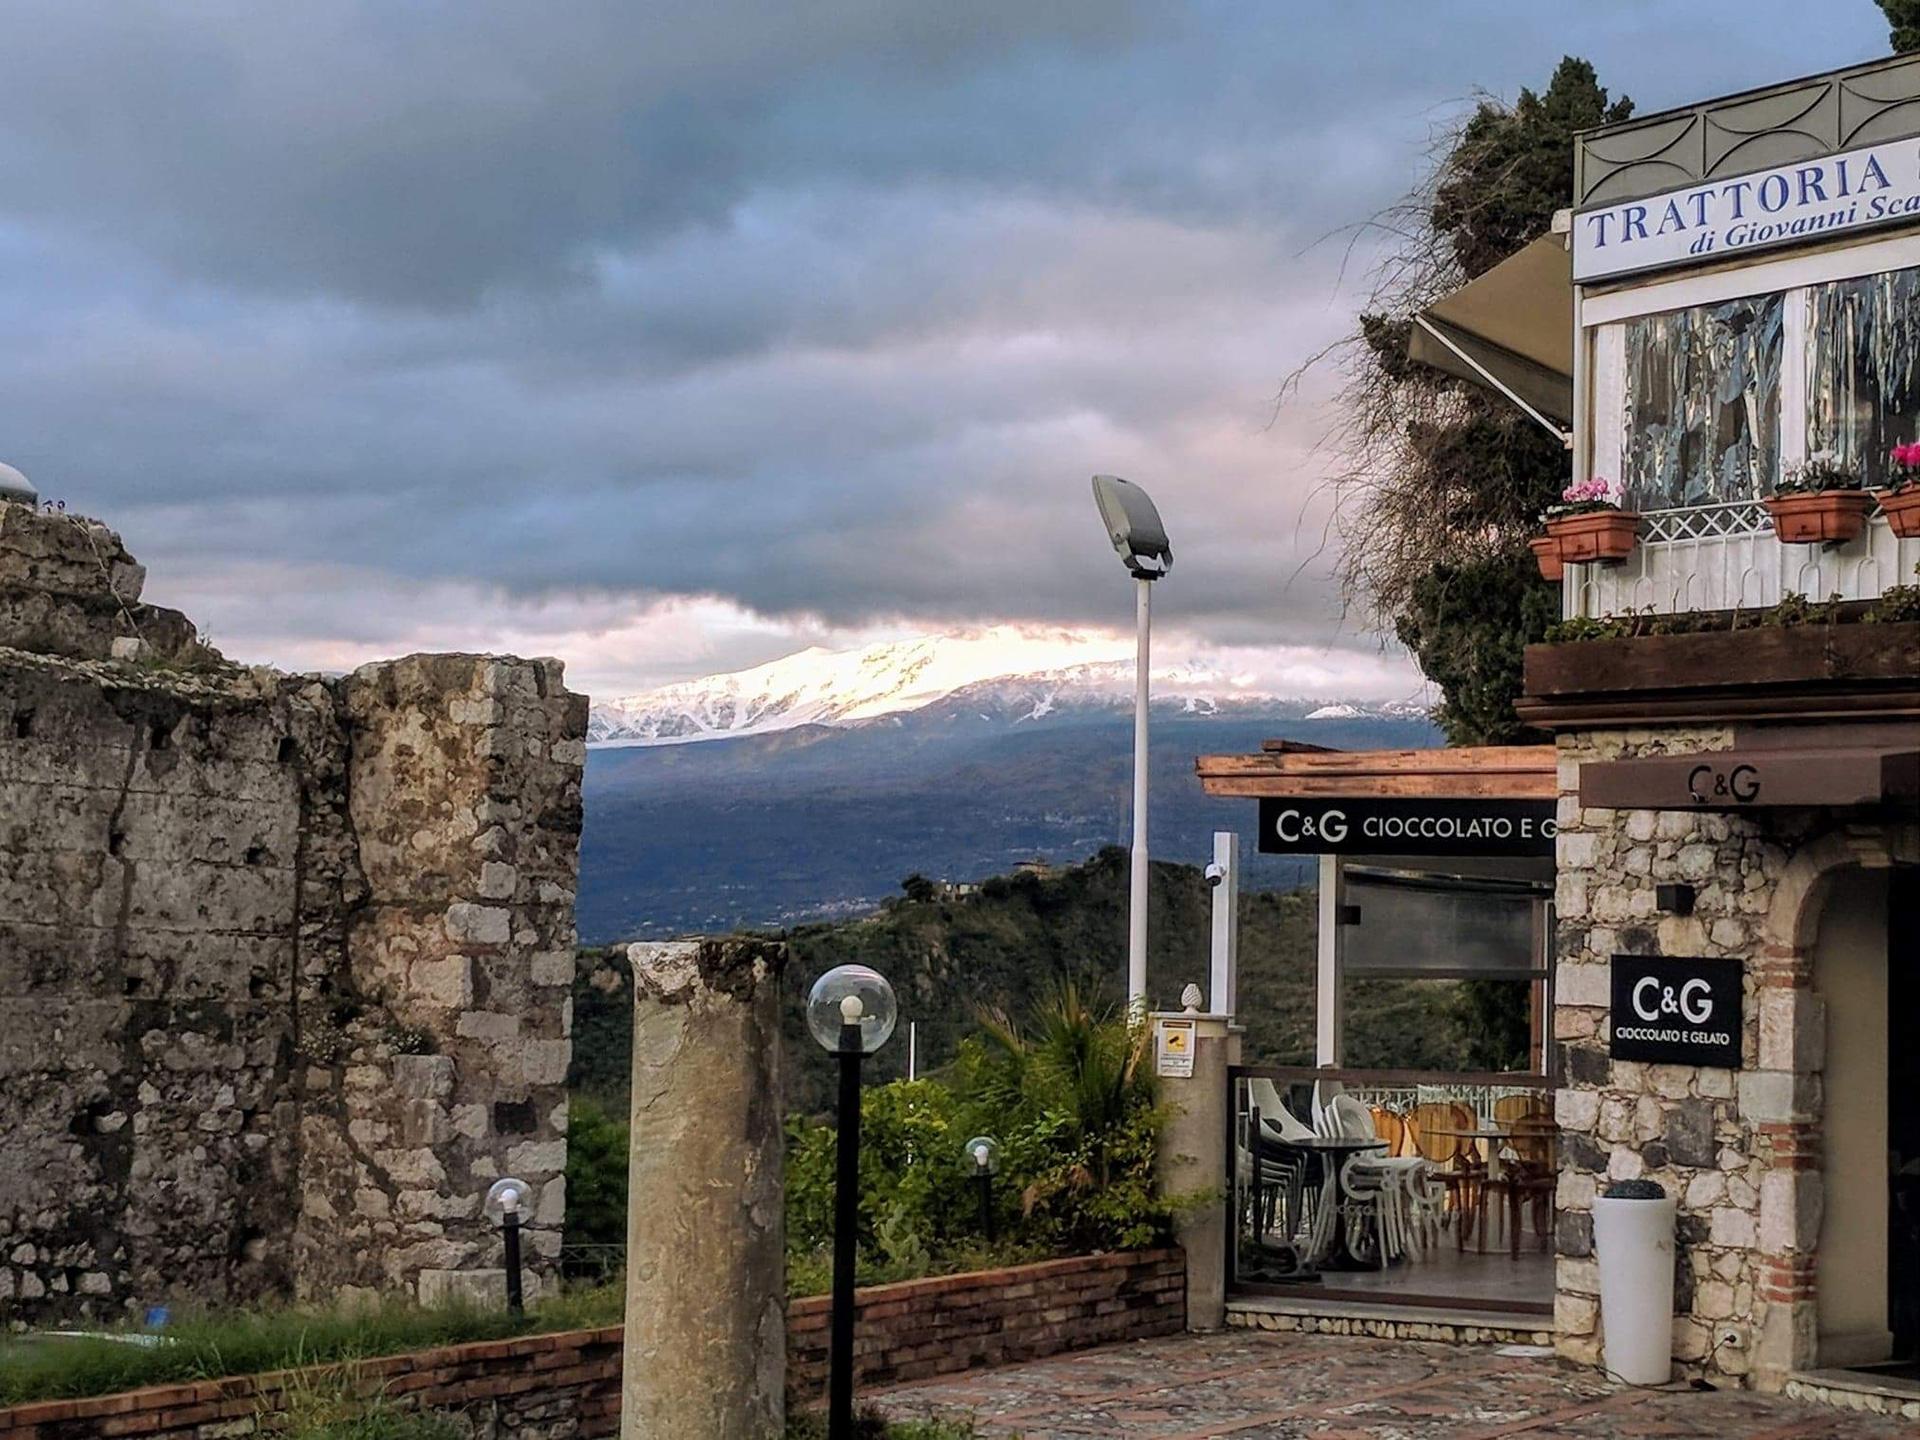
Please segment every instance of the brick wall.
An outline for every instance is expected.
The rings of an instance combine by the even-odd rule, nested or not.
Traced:
[[[1177,1249],[1072,1259],[863,1289],[856,1369],[863,1386],[891,1383],[1178,1331],[1184,1323],[1184,1259]],[[461,1414],[476,1435],[492,1440],[589,1440],[618,1433],[622,1330],[619,1326],[444,1348],[363,1362],[353,1373],[354,1392]],[[256,1432],[260,1419],[327,1392],[324,1372],[284,1372],[0,1408],[0,1440],[229,1440]],[[796,1408],[824,1404],[828,1309],[824,1298],[795,1301],[789,1315],[789,1385]]]
[[[1185,1324],[1185,1259],[1178,1249],[1079,1258],[867,1288],[859,1294],[855,1368],[857,1384],[888,1384],[1034,1358],[1095,1345],[1176,1332]],[[824,1403],[828,1368],[829,1302],[825,1296],[794,1301],[788,1315],[788,1390],[800,1404]]]

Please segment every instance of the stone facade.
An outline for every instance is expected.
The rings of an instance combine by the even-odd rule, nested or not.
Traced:
[[[1847,865],[1889,865],[1917,843],[1901,826],[1846,826],[1816,812],[1776,811],[1751,816],[1691,810],[1612,810],[1580,806],[1577,783],[1581,762],[1726,750],[1734,741],[1727,727],[1563,731],[1561,735],[1554,1027],[1563,1085],[1555,1097],[1563,1148],[1558,1188],[1556,1343],[1563,1356],[1598,1364],[1604,1327],[1592,1238],[1592,1200],[1609,1181],[1646,1177],[1679,1199],[1673,1354],[1684,1372],[1718,1383],[1756,1383],[1775,1389],[1814,1360],[1816,1252],[1824,1180],[1820,1167],[1825,1014],[1813,984],[1812,946],[1824,879]],[[1745,967],[1741,1070],[1615,1062],[1609,1058],[1610,961],[1617,954],[1737,958]],[[1686,916],[1661,913],[1654,887],[1677,882],[1694,887],[1694,909]]]
[[[139,602],[143,574],[111,532],[93,522],[0,503],[0,1305],[17,1321],[107,1314],[186,1296],[205,1304],[400,1288],[430,1298],[497,1263],[497,1242],[477,1208],[489,1179],[512,1169],[538,1189],[528,1249],[542,1263],[556,1257],[564,1198],[565,1082],[585,700],[564,690],[559,663],[478,656],[408,657],[333,680],[231,666],[198,641],[184,618]]]

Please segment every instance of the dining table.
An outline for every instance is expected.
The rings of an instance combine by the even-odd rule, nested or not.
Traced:
[[[1429,1135],[1484,1143],[1486,1154],[1485,1180],[1496,1184],[1501,1180],[1503,1163],[1513,1158],[1509,1147],[1516,1133],[1512,1130],[1490,1127],[1453,1129],[1433,1128],[1423,1132]],[[1464,1218],[1459,1236],[1459,1248],[1469,1253],[1492,1254],[1508,1247],[1496,1239],[1495,1245],[1489,1248],[1487,1234],[1487,1215],[1490,1208],[1484,1201],[1477,1206],[1477,1234],[1470,1242],[1466,1234]],[[1514,1220],[1502,1213],[1503,1222],[1511,1224]]]

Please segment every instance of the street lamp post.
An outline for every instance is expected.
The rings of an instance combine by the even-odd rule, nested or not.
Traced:
[[[491,1186],[484,1200],[485,1211],[499,1222],[502,1229],[507,1307],[510,1315],[518,1317],[524,1313],[522,1270],[520,1242],[520,1214],[527,1188],[524,1182],[512,1177],[501,1177]]]
[[[807,1025],[818,1043],[836,1057],[839,1069],[832,1307],[830,1325],[828,1440],[853,1440],[853,1359],[857,1249],[861,1062],[889,1039],[897,1018],[897,1005],[890,983],[867,966],[845,965],[826,972],[813,985],[807,1005]]]
[[[997,1167],[999,1144],[989,1136],[977,1136],[966,1142],[965,1152],[974,1165],[973,1178],[978,1190],[980,1221],[984,1236],[990,1243],[996,1239],[996,1218],[993,1206],[992,1180]]]
[[[1151,583],[1171,570],[1171,546],[1155,506],[1142,488],[1114,475],[1095,475],[1092,480],[1095,499],[1112,544],[1136,582],[1136,686],[1134,728],[1132,843],[1130,861],[1127,996],[1130,1015],[1144,1014],[1146,1002],[1147,898],[1149,875],[1147,828]]]

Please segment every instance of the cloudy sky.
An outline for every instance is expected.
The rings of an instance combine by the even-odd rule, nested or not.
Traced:
[[[604,695],[766,660],[800,647],[986,624],[1125,625],[1131,599],[1094,518],[1086,476],[1110,469],[1150,486],[1176,539],[1177,569],[1157,594],[1167,643],[1302,657],[1368,691],[1405,688],[1405,674],[1338,613],[1318,547],[1316,398],[1272,414],[1279,378],[1351,321],[1336,232],[1410,187],[1430,130],[1479,88],[1510,96],[1572,51],[1648,110],[1885,53],[1886,24],[1868,0],[1559,3],[1555,0],[1227,0],[1223,3],[829,0],[796,3],[468,0],[108,5],[9,0],[0,120],[0,451],[51,497],[110,521],[151,569],[148,598],[186,608],[236,658],[333,669],[409,648],[504,648],[566,656],[574,684]]]

